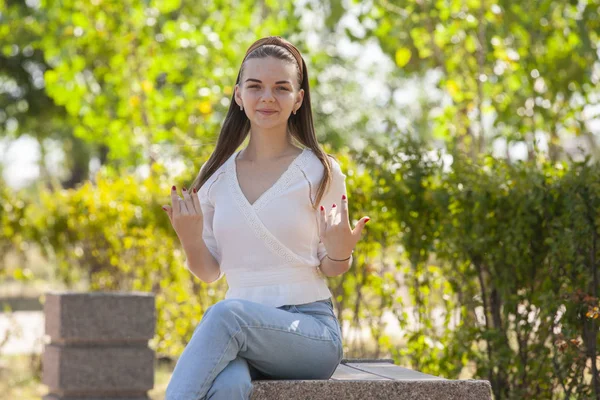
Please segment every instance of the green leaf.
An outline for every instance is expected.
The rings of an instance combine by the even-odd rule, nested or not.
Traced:
[[[397,66],[400,67],[404,67],[410,61],[412,53],[411,53],[410,49],[406,48],[398,48],[400,49],[396,50],[395,57],[395,61]]]

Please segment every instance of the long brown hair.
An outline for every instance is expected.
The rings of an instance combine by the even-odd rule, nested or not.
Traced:
[[[312,117],[308,74],[304,60],[295,46],[279,36],[270,36],[257,41],[249,48],[242,63],[235,83],[239,85],[246,59],[272,57],[294,63],[297,67],[299,84],[304,91],[304,96],[302,104],[295,114],[291,114],[288,120],[288,132],[303,145],[311,149],[324,166],[324,176],[317,190],[317,195],[313,207],[315,211],[332,179],[331,165],[327,160],[327,156],[334,158],[323,150],[317,140]],[[243,142],[249,133],[250,129],[250,122],[246,115],[235,102],[235,91],[233,92],[228,112],[220,132],[215,149],[198,174],[192,184],[192,188],[198,190],[237,149]],[[298,65],[298,57],[301,61],[301,65]]]

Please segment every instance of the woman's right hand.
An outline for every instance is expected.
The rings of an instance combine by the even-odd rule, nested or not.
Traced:
[[[171,223],[182,245],[191,244],[202,238],[203,226],[203,216],[198,196],[194,188],[192,194],[183,187],[183,199],[178,196],[175,185],[171,191],[171,206],[161,206],[167,213]]]

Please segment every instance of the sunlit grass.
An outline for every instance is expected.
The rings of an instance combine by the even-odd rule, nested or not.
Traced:
[[[22,400],[36,399],[40,399],[42,395],[46,393],[45,387],[41,384],[39,373],[40,373],[39,364],[40,355],[35,354],[33,355],[0,355],[0,399],[5,400],[24,399]]]

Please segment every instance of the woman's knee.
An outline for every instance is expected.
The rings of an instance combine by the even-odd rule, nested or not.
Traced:
[[[222,317],[222,316],[234,313],[238,313],[243,312],[246,308],[243,300],[235,299],[225,299],[218,302],[211,306],[211,315],[216,316]]]

